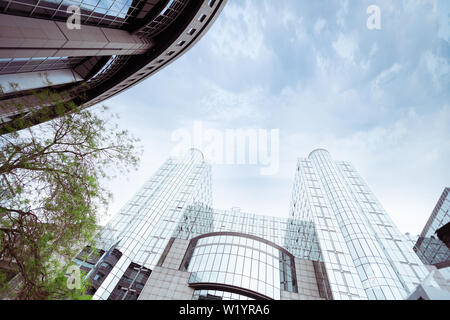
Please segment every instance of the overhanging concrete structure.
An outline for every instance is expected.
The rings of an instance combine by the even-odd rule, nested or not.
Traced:
[[[21,119],[28,120],[28,125],[38,124],[43,120],[35,118],[27,111],[36,106],[32,94],[32,89],[51,88],[57,92],[64,92],[77,105],[87,107],[101,102],[129,88],[157,72],[174,61],[192,47],[208,30],[226,4],[226,0],[123,0],[97,1],[75,0],[69,3],[64,0],[48,0],[35,2],[31,0],[0,0],[0,72],[2,91],[0,98],[0,134],[7,132],[9,128],[18,129],[15,120]],[[79,5],[81,29],[68,29],[66,21],[73,14],[68,9],[69,5]],[[50,83],[46,81],[49,77],[71,72],[72,77],[57,77],[58,81]],[[50,119],[57,116],[53,111],[54,106],[45,106]],[[16,103],[23,104],[20,111],[12,105]]]

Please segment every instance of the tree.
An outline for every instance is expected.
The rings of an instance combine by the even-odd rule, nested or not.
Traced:
[[[101,216],[100,209],[106,207],[112,196],[102,184],[118,173],[123,174],[137,167],[142,148],[134,146],[138,141],[126,131],[118,129],[114,115],[110,114],[107,108],[91,110],[79,108],[72,102],[59,94],[46,90],[37,95],[40,102],[37,108],[26,109],[38,116],[46,117],[45,107],[51,105],[55,106],[53,112],[57,112],[61,116],[53,120],[18,131],[14,130],[0,136],[0,293],[12,299],[69,299],[82,297],[84,285],[77,290],[68,288],[65,273],[74,257],[81,247],[91,242],[96,231],[98,221]],[[9,281],[13,274],[16,281]]]

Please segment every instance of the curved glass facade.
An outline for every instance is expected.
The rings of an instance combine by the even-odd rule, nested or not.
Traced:
[[[283,248],[261,238],[239,233],[223,232],[225,233],[212,233],[192,239],[186,253],[182,266],[183,270],[191,272],[189,283],[194,287],[198,284],[204,284],[210,288],[216,287],[219,291],[226,287],[230,291],[250,297],[254,297],[262,299],[280,299],[280,290],[297,292],[297,286],[295,276],[295,265],[293,256]]]
[[[308,159],[299,159],[293,194],[293,202],[291,206],[291,215],[300,219],[312,221],[316,227],[332,292],[335,299],[362,299],[381,300],[402,299],[421,282],[428,272],[409,246],[403,235],[396,227],[366,184],[349,162],[333,160],[329,152],[323,149],[317,149],[310,153]]]
[[[168,2],[159,15],[137,33],[138,35],[152,37],[163,31],[166,28],[175,20],[185,7],[189,0],[169,0]]]
[[[349,163],[333,160],[326,150],[316,150],[306,159],[299,159],[295,179],[291,207],[290,218],[268,217],[245,213],[236,208],[226,211],[212,209],[211,178],[211,167],[199,150],[191,149],[184,158],[168,160],[143,187],[103,229],[96,244],[99,249],[108,250],[114,244],[123,254],[117,262],[99,261],[91,274],[100,286],[94,294],[93,299],[186,300],[221,300],[274,299],[287,300],[402,299],[426,276],[425,267],[355,170]],[[76,261],[88,271],[95,264],[88,261]],[[143,276],[135,277],[138,271]],[[148,282],[142,279],[148,275]]]
[[[131,1],[133,0],[47,0],[43,1],[31,0],[16,0],[8,1],[0,0],[0,13],[16,14],[39,18],[49,19],[53,20],[66,21],[68,17],[72,15],[67,9],[71,6],[76,6],[80,8],[80,19],[82,24],[87,25],[105,26],[115,28],[121,28],[128,24],[130,20],[136,17],[146,2],[143,0]]]
[[[217,290],[195,290],[193,294],[193,296],[192,300],[239,300],[237,301],[246,300],[255,300],[251,298],[243,295],[242,295],[225,291]]]

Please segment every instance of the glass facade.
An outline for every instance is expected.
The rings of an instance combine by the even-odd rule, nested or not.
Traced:
[[[0,13],[16,14],[39,18],[63,21],[65,22],[72,13],[66,11],[71,6],[76,6],[80,8],[80,19],[82,24],[101,26],[116,28],[122,28],[131,22],[138,14],[146,1],[142,0],[135,1],[131,0],[47,0],[43,1],[39,0],[0,0]]]
[[[436,234],[436,231],[440,228],[450,223],[450,188],[445,188],[429,219],[417,241],[413,249],[424,263],[434,265],[438,267],[446,267],[450,266],[450,250],[445,243],[440,240]]]
[[[240,300],[238,301],[247,300],[255,300],[253,299],[243,295],[238,294],[225,291],[217,290],[195,290],[193,296],[193,300]]]
[[[272,299],[280,299],[281,290],[297,292],[297,282],[295,276],[295,268],[294,257],[284,249],[266,240],[239,233],[214,233],[193,239],[187,251],[187,258],[184,263],[184,270],[191,272],[189,283],[211,283],[217,286],[224,285],[234,287],[241,290],[248,290],[248,292],[257,293],[264,297]]]
[[[291,206],[291,216],[314,222],[333,294],[336,299],[404,299],[425,278],[428,272],[411,248],[409,248],[407,239],[400,232],[386,213],[368,187],[349,162],[334,161],[325,149],[317,149],[311,153],[307,159],[299,159]]]
[[[238,210],[223,210],[213,209],[197,204],[195,204],[185,209],[183,218],[179,223],[173,235],[174,238],[190,239],[206,233],[215,232],[236,232],[251,235],[265,239],[285,248],[297,257],[312,260],[320,260],[320,250],[315,232],[315,228],[311,223],[296,219],[267,216],[241,212]]]
[[[155,267],[178,223],[183,214],[184,209],[195,202],[200,202],[207,205],[211,203],[210,166],[204,161],[202,153],[196,150],[192,150],[182,159],[169,159],[141,189],[100,232],[98,243],[99,247],[108,249],[116,242],[116,247],[123,254],[101,286],[94,295],[94,299],[107,299],[114,289],[125,271],[132,262],[140,265],[151,270]]]
[[[43,71],[50,70],[67,69],[71,69],[85,59],[84,57],[38,57],[34,58],[14,58],[0,59],[0,74],[8,74],[28,72]]]
[[[144,35],[150,37],[154,37],[168,27],[178,16],[187,4],[189,0],[169,0],[165,7],[157,17],[150,23],[140,30],[137,34],[140,35]]]
[[[412,249],[407,239],[397,229],[360,176],[348,162],[334,161],[326,150],[316,150],[306,159],[298,159],[289,217],[285,218],[265,216],[241,212],[237,207],[227,211],[212,209],[211,180],[211,168],[199,151],[192,149],[183,160],[170,158],[104,228],[99,235],[97,247],[105,252],[114,248],[122,253],[120,259],[109,267],[93,299],[125,299],[134,288],[125,288],[123,277],[132,264],[143,268],[157,291],[178,272],[177,280],[185,276],[184,284],[176,284],[184,298],[203,299],[297,299],[301,297],[329,299],[404,299],[427,275],[428,271]],[[152,271],[159,268],[152,281]],[[183,285],[192,292],[183,291]],[[134,293],[129,298],[136,297],[140,294]],[[98,263],[106,262],[101,258]]]

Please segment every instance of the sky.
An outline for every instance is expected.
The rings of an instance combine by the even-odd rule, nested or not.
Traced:
[[[218,209],[240,207],[241,211],[283,217],[288,217],[294,174],[298,157],[306,157],[315,148],[327,148],[335,160],[350,161],[365,180],[385,209],[403,233],[420,234],[444,188],[450,183],[450,0],[380,1],[229,0],[221,14],[209,31],[191,50],[163,70],[123,93],[103,103],[121,116],[119,124],[141,140],[144,150],[139,170],[113,180],[108,186],[115,196],[108,213],[115,214],[172,153],[177,144],[173,137],[175,131],[194,132],[195,122],[221,133],[234,129],[278,130],[279,138],[279,171],[270,175],[261,175],[261,164],[213,164],[213,206]],[[366,12],[370,4],[379,7],[380,29],[368,29],[367,20],[372,16]]]

